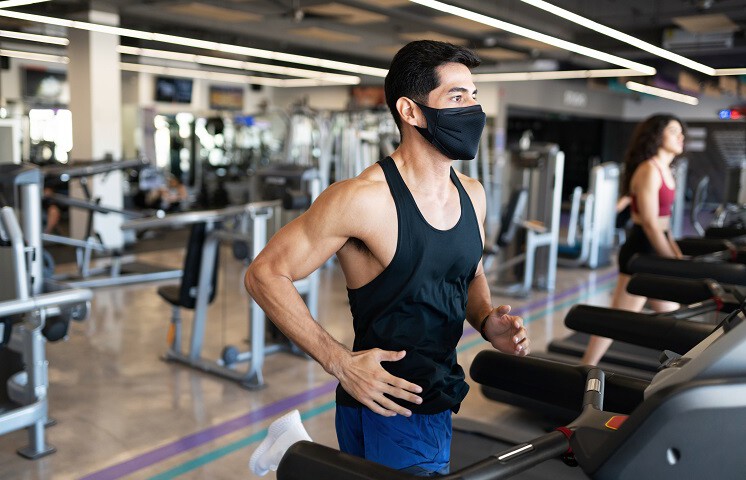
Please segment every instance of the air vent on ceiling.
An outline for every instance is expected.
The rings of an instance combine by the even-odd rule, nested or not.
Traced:
[[[672,28],[664,30],[662,45],[666,50],[680,51],[699,52],[726,49],[733,47],[733,34],[730,32],[699,34],[691,33],[681,29]]]

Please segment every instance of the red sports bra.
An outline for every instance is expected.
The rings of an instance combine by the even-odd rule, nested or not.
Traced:
[[[663,217],[670,216],[675,196],[675,188],[669,188],[666,184],[663,174],[658,164],[653,161],[652,163],[656,166],[661,176],[662,183],[659,192],[659,217]],[[631,195],[631,209],[633,213],[638,213],[635,195]]]

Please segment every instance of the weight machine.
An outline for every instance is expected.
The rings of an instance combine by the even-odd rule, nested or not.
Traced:
[[[84,289],[71,289],[66,285],[43,279],[41,247],[41,176],[37,168],[18,165],[1,165],[0,170],[0,198],[7,206],[0,208],[0,277],[3,287],[0,291],[0,350],[5,368],[15,360],[20,360],[21,370],[11,374],[4,387],[8,402],[0,405],[0,435],[24,428],[28,429],[29,445],[17,451],[20,455],[30,459],[35,459],[55,452],[55,448],[45,441],[45,427],[50,421],[48,417],[48,382],[45,346],[47,340],[52,341],[64,338],[71,320],[84,320],[88,315],[92,291]],[[16,210],[21,214],[20,224]]]
[[[526,297],[534,287],[550,291],[555,289],[559,236],[561,195],[564,164],[564,154],[556,144],[534,142],[529,148],[511,151],[512,173],[510,185],[518,186],[513,193],[508,207],[504,212],[496,246],[485,249],[484,267],[489,276],[497,277],[498,285],[494,292],[513,296]],[[505,278],[511,279],[510,272],[520,271],[516,282],[505,286]],[[508,243],[505,239],[512,240],[514,233],[525,236],[525,241]],[[498,253],[502,257],[498,260],[494,259]]]
[[[307,207],[320,192],[318,174],[300,174],[306,194],[283,189],[282,199],[261,201],[214,210],[173,214],[164,218],[134,219],[122,225],[125,230],[141,230],[154,228],[191,226],[192,230],[186,254],[181,285],[166,286],[158,288],[158,294],[173,306],[169,338],[169,348],[164,355],[164,359],[235,381],[247,389],[257,389],[265,386],[262,370],[266,356],[278,352],[287,352],[304,355],[299,349],[285,338],[276,343],[267,344],[265,336],[267,327],[266,315],[256,302],[249,300],[249,351],[241,352],[234,346],[225,346],[219,359],[208,359],[201,354],[207,327],[207,308],[215,297],[217,286],[218,253],[221,242],[231,242],[235,256],[250,261],[264,248],[268,240],[268,226],[270,219],[279,215],[280,208]],[[299,293],[304,296],[312,316],[318,316],[319,271],[293,283]],[[180,308],[194,309],[188,352],[183,350],[183,330]],[[236,367],[242,363],[247,363],[247,369],[242,371]],[[305,205],[297,198],[304,195],[306,199]],[[269,179],[280,175],[276,171]]]
[[[616,209],[618,194],[620,169],[616,163],[609,162],[594,167],[591,171],[588,193],[584,194],[579,186],[574,189],[571,199],[571,209],[567,233],[566,242],[559,246],[559,265],[572,267],[584,265],[594,269],[609,264],[614,244]]]

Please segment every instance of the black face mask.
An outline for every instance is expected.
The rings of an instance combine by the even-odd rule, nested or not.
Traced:
[[[461,107],[437,109],[415,102],[421,109],[427,121],[427,128],[414,126],[425,138],[447,157],[454,160],[471,160],[475,158],[480,142],[482,132],[486,123],[486,116],[479,104],[467,107]]]

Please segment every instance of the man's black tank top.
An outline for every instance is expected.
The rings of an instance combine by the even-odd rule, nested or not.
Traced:
[[[422,404],[418,405],[398,399],[392,400],[418,414],[436,414],[450,409],[456,412],[469,389],[463,371],[456,360],[456,346],[463,333],[468,290],[482,255],[482,243],[476,214],[469,197],[452,168],[449,176],[459,192],[460,217],[455,226],[448,230],[439,230],[431,226],[422,215],[391,157],[378,162],[383,171],[396,206],[398,225],[397,247],[391,263],[374,279],[363,287],[348,290],[355,335],[353,351],[377,348],[393,351],[406,350],[405,358],[396,362],[383,362],[382,366],[394,376],[403,378],[422,387]],[[337,390],[337,404],[349,406],[362,405],[339,386]]]

